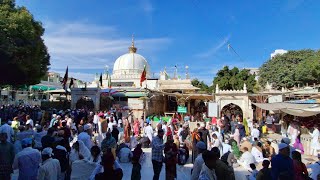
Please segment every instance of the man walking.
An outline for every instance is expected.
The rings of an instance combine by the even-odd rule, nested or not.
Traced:
[[[18,153],[15,157],[13,165],[13,169],[19,169],[19,175],[18,180],[36,180],[37,178],[38,171],[39,165],[41,161],[41,156],[39,151],[31,147],[32,143],[32,139],[30,138],[24,138],[21,143],[23,150]]]
[[[8,122],[5,120],[2,122],[5,123],[1,126],[0,127],[0,133],[6,133],[7,135],[7,141],[11,143],[12,143],[12,141],[14,134],[13,128],[9,125],[8,126]]]
[[[208,147],[208,139],[210,144],[211,144],[211,139],[210,135],[209,130],[205,128],[205,124],[202,124],[200,129],[198,131],[200,135],[201,139],[201,141],[202,141],[206,144],[207,148],[211,146],[209,145]]]
[[[15,154],[14,151],[14,145],[9,142],[7,142],[7,133],[0,133],[0,172],[0,179],[3,180],[9,180],[11,179],[10,175],[13,171],[12,170],[12,166]]]
[[[163,142],[163,137],[164,133],[163,129],[159,129],[158,131],[158,135],[157,136],[153,138],[152,143],[152,160],[154,175],[153,180],[159,180],[160,173],[162,168],[163,158],[163,152],[165,144],[164,146]]]
[[[61,172],[60,164],[59,160],[55,159],[54,160],[51,156],[53,155],[52,150],[53,152],[52,148],[48,147],[48,148],[43,149],[42,154],[42,165],[39,167],[38,180],[58,180],[60,176]]]
[[[279,154],[278,154],[272,158],[271,163],[272,168],[271,169],[272,180],[278,180],[278,179],[280,175],[286,177],[288,178],[286,179],[292,179],[294,178],[293,165],[293,160],[289,157],[290,153],[290,149],[288,145],[284,143],[280,143],[279,146]]]
[[[191,180],[198,180],[202,167],[204,163],[204,160],[202,155],[204,151],[206,151],[207,148],[205,143],[201,141],[196,144],[196,148],[197,147],[199,153],[196,159],[195,159],[193,168],[191,176]]]

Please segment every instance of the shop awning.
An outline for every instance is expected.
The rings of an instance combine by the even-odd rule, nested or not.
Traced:
[[[303,117],[313,116],[317,114],[320,114],[320,106],[317,104],[301,104],[285,103],[281,102],[283,103],[252,103],[255,105],[260,108],[265,110],[283,112],[291,115]]]
[[[320,108],[317,108],[317,110],[310,111],[309,109],[281,109],[282,112],[292,115],[296,116],[305,117],[313,116],[319,114],[320,114]]]
[[[314,104],[297,104],[281,102],[279,103],[253,103],[253,104],[262,109],[272,111],[278,111],[282,109],[304,109],[312,106]]]

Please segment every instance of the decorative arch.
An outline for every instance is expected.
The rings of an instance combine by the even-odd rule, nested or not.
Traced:
[[[231,117],[231,115],[241,115],[239,116],[243,117],[243,111],[241,107],[233,103],[230,103],[222,107],[221,111],[221,115],[223,114],[229,116],[227,117]]]
[[[76,107],[77,109],[81,109],[85,108],[83,109],[93,110],[95,108],[94,101],[91,97],[87,96],[83,96],[79,98],[76,103]]]
[[[91,99],[93,103],[93,107],[92,110],[99,110],[100,106],[100,89],[96,88],[72,88],[71,93],[71,108],[73,109],[77,108],[77,104],[80,99],[87,101]],[[90,106],[91,108],[92,103],[89,104],[91,104]],[[85,99],[82,98],[85,97]]]

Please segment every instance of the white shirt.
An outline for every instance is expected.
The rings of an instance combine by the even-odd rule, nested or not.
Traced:
[[[30,124],[33,128],[34,126],[34,124],[32,119],[28,119],[26,122],[26,124]]]
[[[13,128],[6,123],[7,124],[2,125],[0,128],[0,133],[6,133],[7,135],[7,142],[12,142],[12,138],[14,135],[14,133]]]
[[[203,154],[199,154],[195,160],[194,162],[193,169],[191,177],[191,180],[198,180],[202,167],[203,163],[204,165],[204,161],[202,155]]]
[[[77,160],[72,163],[72,169],[73,169],[71,173],[71,178],[69,179],[78,180],[87,180],[89,179],[91,174],[95,169],[97,166],[97,164],[95,163],[90,162],[87,160]],[[75,169],[77,170],[74,170]]]
[[[153,130],[151,126],[149,125],[145,127],[144,130],[144,135],[145,135],[150,139],[148,140],[152,141],[153,135]]]
[[[254,156],[249,152],[247,151],[243,153],[240,158],[239,163],[244,166],[244,168],[250,169],[248,168],[250,168],[250,164],[253,163],[255,163],[255,160]]]
[[[223,155],[229,151],[231,152],[231,146],[230,145],[226,143],[222,143],[222,154],[220,155]]]
[[[253,121],[251,119],[247,119],[248,125],[248,126],[251,130],[253,127]]]
[[[221,144],[219,139],[213,139],[212,142],[213,143],[212,147],[216,147],[220,148]]]
[[[259,138],[260,134],[260,132],[257,128],[253,128],[251,132],[252,140],[254,140],[254,138]]]
[[[91,137],[89,136],[87,132],[81,132],[78,136],[78,140],[81,140],[84,144],[89,150],[91,149],[92,145]]]
[[[167,125],[163,124],[162,126],[162,130],[163,128],[165,135],[167,132]]]
[[[221,141],[219,142],[223,142],[223,140],[222,135],[217,131],[215,131],[211,134],[216,134],[218,139]],[[211,135],[211,137],[212,137],[212,136]]]
[[[254,157],[256,162],[258,162],[258,163],[263,161],[263,156],[262,152],[259,151],[256,147],[252,147],[251,153]]]
[[[108,124],[108,132],[110,130],[111,133],[113,130],[113,124],[114,123],[110,122]]]
[[[61,172],[60,162],[56,159],[48,158],[50,159],[48,159],[42,163],[42,164],[39,168],[38,176],[38,180],[55,180],[59,179]]]
[[[73,122],[72,118],[68,118],[67,121],[67,125],[70,129],[72,127],[73,123]]]
[[[317,175],[320,174],[320,161],[317,161],[317,162],[313,164],[307,165],[308,166],[306,167],[311,169],[311,173],[310,177],[314,180],[317,180]]]
[[[98,124],[99,120],[99,116],[98,115],[94,115],[93,122],[94,124]]]

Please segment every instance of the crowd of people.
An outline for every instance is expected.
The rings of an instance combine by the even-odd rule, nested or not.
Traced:
[[[319,133],[317,126],[311,134],[313,147],[312,154],[318,156],[319,161],[314,164],[303,164],[301,156],[304,152],[300,139],[299,132],[296,136],[292,136],[294,125],[288,128],[287,132],[281,142],[264,137],[261,125],[248,118],[244,119],[240,116],[233,115],[229,117],[223,115],[221,119],[214,118],[209,122],[199,122],[191,131],[191,123],[185,119],[181,119],[177,113],[168,121],[153,122],[152,119],[133,118],[132,113],[124,117],[121,112],[116,110],[92,112],[84,109],[74,110],[43,112],[37,107],[18,107],[8,106],[1,109],[0,146],[0,179],[10,179],[14,170],[19,170],[19,179],[53,179],[110,179],[114,180],[123,179],[124,173],[120,163],[132,163],[131,180],[141,180],[142,166],[147,157],[143,148],[151,148],[151,159],[153,167],[154,180],[160,179],[163,163],[165,168],[165,179],[170,180],[178,179],[177,170],[177,165],[184,165],[189,162],[193,162],[193,167],[190,173],[190,180],[231,180],[236,179],[234,169],[239,166],[251,172],[247,177],[251,180],[255,179],[259,180],[270,179],[279,180],[291,178],[298,180],[310,178],[317,179],[320,172],[320,157],[317,153]],[[311,168],[311,175],[306,169]]]

